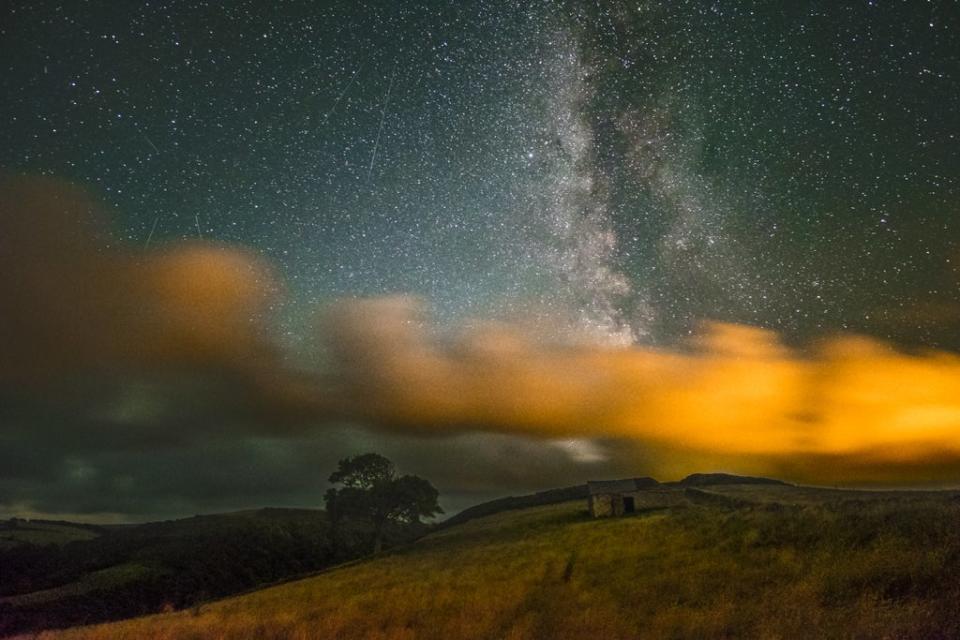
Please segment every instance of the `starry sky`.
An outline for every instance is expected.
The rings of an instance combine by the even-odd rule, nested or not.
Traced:
[[[960,347],[960,112],[960,12],[951,1],[762,2],[306,2],[53,2],[26,0],[6,4],[0,17],[0,173],[80,186],[105,213],[112,246],[143,255],[181,244],[234,247],[268,266],[278,290],[256,315],[274,348],[300,369],[337,358],[317,345],[316,311],[344,300],[410,299],[439,337],[478,322],[537,328],[538,340],[613,349],[675,350],[710,321],[773,331],[786,345],[803,345],[830,335],[861,335],[906,351],[956,354]],[[355,415],[289,429],[231,427],[258,421],[240,410],[154,411],[149,434],[104,426],[102,410],[48,392],[42,400],[14,385],[4,390],[0,484],[0,513],[75,515],[89,519],[139,519],[252,506],[315,505],[338,457],[375,449],[438,484],[449,511],[484,498],[650,469],[650,450],[604,437],[542,440],[512,433],[463,431],[444,437],[378,428]],[[94,394],[112,406],[169,404],[183,389],[151,378],[107,383]],[[20,224],[20,244],[33,242],[29,225]]]

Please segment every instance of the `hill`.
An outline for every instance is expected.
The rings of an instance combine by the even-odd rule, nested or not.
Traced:
[[[7,521],[0,534],[4,544],[0,549],[0,635],[102,621],[191,606],[198,602],[309,573],[368,553],[370,529],[361,523],[344,523],[334,535],[322,510],[272,508],[133,525],[99,527],[74,523],[24,520]],[[425,525],[389,529],[386,542],[389,547],[423,535]]]
[[[505,511],[553,504],[580,499],[586,499],[589,492],[586,484],[547,490],[525,495],[500,498],[470,507],[439,523],[438,528],[444,528],[463,523],[475,518],[491,515]],[[718,485],[789,485],[781,480],[758,477],[743,476],[721,473],[694,473],[677,482],[661,483],[650,477],[639,478],[647,488],[663,484],[663,486],[700,487]]]
[[[698,487],[722,485],[774,485],[789,486],[788,483],[779,480],[762,477],[742,476],[723,473],[695,473],[688,476],[676,483],[665,483],[686,487]]]
[[[14,518],[4,521],[0,521],[0,550],[13,548],[22,544],[47,545],[52,544],[61,545],[78,540],[90,540],[100,535],[104,529],[96,525],[82,524],[63,521],[39,520],[27,520]]]
[[[955,492],[860,492],[765,484],[722,484],[674,488],[680,495],[695,497],[670,508],[596,521],[588,517],[582,500],[497,513],[440,530],[394,552],[297,581],[212,603],[199,608],[94,627],[44,633],[41,638],[71,640],[156,637],[167,638],[615,638],[846,637],[943,638],[960,636],[960,529],[960,502]]]
[[[476,505],[463,510],[440,523],[437,528],[445,528],[463,523],[476,518],[492,515],[506,511],[553,504],[587,498],[587,485],[584,484],[534,493],[521,496],[511,496],[497,499]]]

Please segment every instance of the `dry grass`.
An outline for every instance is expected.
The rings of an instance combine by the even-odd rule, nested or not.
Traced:
[[[734,509],[698,506],[601,521],[587,519],[581,502],[502,513],[434,534],[404,551],[300,581],[209,604],[198,611],[177,612],[106,625],[43,634],[43,638],[85,639],[198,638],[371,638],[390,639],[507,638],[943,638],[960,637],[960,531],[960,505],[944,496],[870,497],[845,503],[840,493],[818,503],[806,493],[792,505],[765,497],[765,505]],[[742,499],[750,490],[736,491]]]

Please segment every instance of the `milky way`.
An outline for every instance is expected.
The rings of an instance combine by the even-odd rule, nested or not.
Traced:
[[[516,214],[530,219],[532,225],[541,231],[540,238],[531,238],[531,258],[550,278],[542,296],[543,306],[568,317],[574,332],[585,338],[613,344],[630,344],[634,338],[634,328],[625,320],[619,302],[632,292],[628,277],[614,265],[617,238],[612,228],[604,179],[596,170],[594,133],[584,111],[592,95],[587,80],[588,71],[581,62],[573,41],[567,32],[556,32],[550,37],[542,63],[541,77],[535,80],[540,91],[527,90],[525,98],[542,100],[545,104],[540,144],[531,147],[527,157],[540,168],[537,175],[524,181]],[[636,332],[643,333],[645,328],[637,325]]]
[[[618,340],[672,338],[707,317],[755,323],[806,336],[848,328],[935,345],[948,341],[947,334],[922,318],[903,327],[906,307],[924,308],[953,293],[948,259],[956,260],[956,116],[936,106],[955,99],[957,89],[956,14],[946,9],[862,5],[781,11],[759,5],[532,3],[519,8],[484,2],[431,6],[291,5],[287,14],[272,14],[242,1],[217,10],[200,5],[142,6],[117,16],[106,5],[82,11],[40,1],[12,8],[2,36],[7,56],[2,162],[7,168],[60,175],[93,185],[114,205],[121,234],[142,245],[195,236],[250,245],[281,264],[293,294],[282,325],[296,339],[306,307],[340,296],[408,292],[425,296],[441,318],[509,314],[534,306]]]

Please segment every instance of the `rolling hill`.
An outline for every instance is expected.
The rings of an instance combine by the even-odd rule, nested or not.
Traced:
[[[960,500],[955,492],[872,492],[819,489],[778,484],[701,483],[673,488],[685,497],[678,506],[602,520],[588,518],[583,500],[506,510],[441,529],[414,543],[385,554],[304,579],[180,611],[103,625],[41,634],[41,638],[80,640],[115,638],[723,638],[742,637],[789,638],[834,637],[943,638],[960,637]]]
[[[322,510],[270,508],[133,525],[97,526],[63,522],[14,520],[5,521],[0,532],[0,635],[103,621],[186,607],[207,599],[221,597],[311,572],[364,555],[369,551],[369,528],[365,523],[345,522],[334,535]],[[425,524],[387,530],[387,547],[415,539],[426,530]]]
[[[6,521],[0,521],[0,551],[24,544],[45,545],[62,545],[79,540],[89,540],[101,535],[103,529],[95,525],[81,524],[62,521],[10,519]]]

